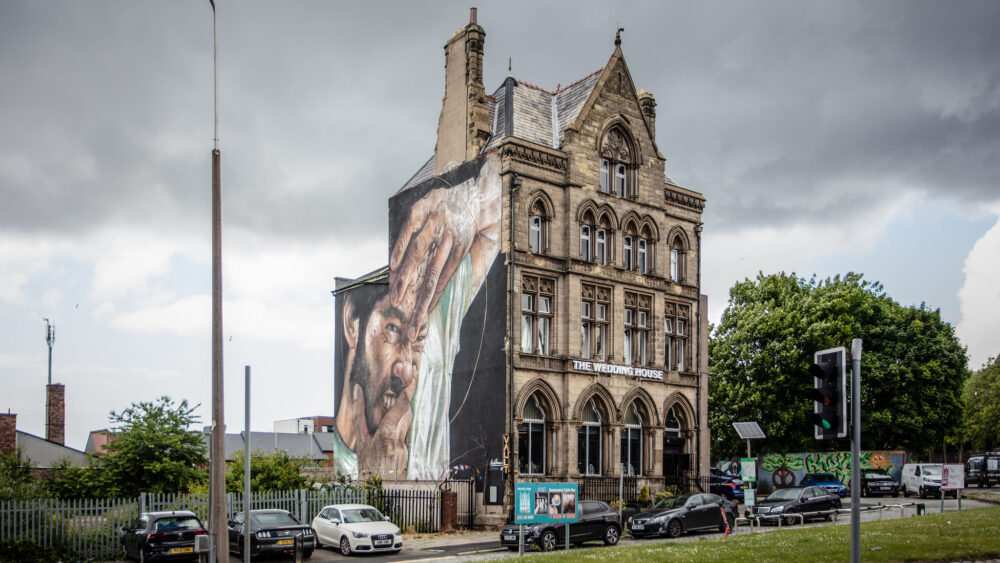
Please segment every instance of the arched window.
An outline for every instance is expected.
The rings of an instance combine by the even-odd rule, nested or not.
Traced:
[[[600,475],[602,466],[602,454],[601,450],[602,438],[602,419],[593,399],[589,399],[583,410],[581,425],[578,435],[578,472],[585,475]]]
[[[595,260],[598,264],[605,265],[607,264],[607,243],[606,245],[607,230],[603,228],[596,229],[595,250]]]
[[[689,467],[689,456],[684,453],[684,442],[682,424],[675,411],[675,407],[670,407],[667,412],[664,422],[663,447],[663,469],[666,484],[682,484],[684,471]]]
[[[623,470],[626,475],[642,475],[642,420],[633,402],[626,412],[624,427],[621,436],[621,461],[623,465]]]
[[[623,265],[626,270],[632,270],[634,262],[634,237],[631,235],[625,235],[623,239]]]
[[[537,254],[544,253],[548,247],[548,238],[549,218],[545,206],[539,198],[532,206],[530,212],[529,235],[529,244],[531,252]]]
[[[689,305],[665,301],[664,308],[664,324],[665,346],[665,365],[668,370],[675,370],[679,372],[685,372],[688,368],[688,348],[690,309]]]
[[[522,411],[522,423],[519,428],[518,441],[518,456],[519,470],[521,474],[542,475],[546,473],[545,413],[536,395],[532,394],[526,402]]]
[[[682,282],[686,274],[684,264],[685,248],[683,239],[679,236],[675,236],[671,241],[669,247],[669,268],[670,280],[676,282]]]
[[[600,191],[606,193],[613,193],[621,197],[633,197],[635,193],[635,176],[636,160],[631,138],[620,126],[614,126],[605,133],[600,143]]]

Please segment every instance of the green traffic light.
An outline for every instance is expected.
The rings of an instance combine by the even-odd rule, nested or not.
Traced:
[[[831,424],[824,418],[820,418],[820,423],[823,428],[827,430],[831,429]]]

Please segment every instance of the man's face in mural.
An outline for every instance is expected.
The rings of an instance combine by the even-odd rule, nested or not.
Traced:
[[[396,413],[391,422],[395,423],[409,408],[409,402],[415,386],[419,359],[426,333],[426,325],[411,339],[407,334],[411,316],[403,309],[391,306],[388,294],[377,301],[367,319],[360,319],[360,332],[350,372],[349,383],[353,391],[354,386],[359,386],[363,401],[365,426],[369,435],[375,435],[388,413]]]

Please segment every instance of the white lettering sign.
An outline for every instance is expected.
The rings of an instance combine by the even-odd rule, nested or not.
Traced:
[[[665,373],[661,370],[643,368],[625,365],[620,365],[578,360],[573,360],[573,368],[578,371],[582,371],[615,375],[622,375],[650,379],[662,380]]]

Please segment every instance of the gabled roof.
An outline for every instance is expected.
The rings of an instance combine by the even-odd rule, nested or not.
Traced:
[[[300,434],[296,433],[256,432],[250,432],[250,451],[259,451],[269,454],[275,452],[285,452],[291,457],[304,458],[312,460],[327,460],[326,452],[332,450],[325,439],[316,439],[324,433]],[[246,450],[245,434],[241,432],[237,434],[225,434],[225,443],[226,459],[231,460],[235,458],[235,452]],[[210,434],[202,433],[203,439],[209,447]]]
[[[37,468],[51,468],[60,460],[68,460],[71,466],[78,467],[88,466],[89,460],[86,453],[73,448],[51,442],[37,436],[18,430],[16,430],[16,446],[21,449],[24,458],[30,459]]]
[[[579,130],[586,115],[609,80],[616,80],[619,70],[628,86],[622,89],[636,97],[635,89],[620,47],[616,46],[612,56],[603,67],[567,86],[550,91],[509,76],[494,93],[487,98],[490,123],[490,137],[483,147],[481,154],[496,148],[505,138],[514,137],[554,149],[561,149],[564,132],[568,129]],[[418,185],[433,176],[434,160],[433,154],[424,164],[400,189],[397,193]],[[652,131],[644,115],[643,120],[652,139]]]

